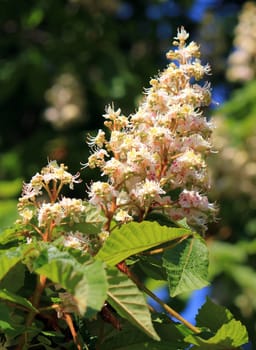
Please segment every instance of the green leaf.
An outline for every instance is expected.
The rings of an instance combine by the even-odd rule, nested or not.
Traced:
[[[2,302],[0,302],[1,315],[0,322],[0,331],[10,331],[14,330],[14,328],[12,324],[12,318],[11,320],[10,310],[8,306]]]
[[[166,281],[167,277],[166,272],[162,265],[162,260],[152,256],[146,256],[148,257],[141,256],[140,260],[137,263],[139,268],[144,272],[146,276],[156,280],[159,280]]]
[[[20,262],[18,262],[5,276],[0,282],[0,289],[6,289],[13,293],[16,293],[24,284],[25,272],[26,266]]]
[[[24,231],[24,226],[19,225],[15,225],[15,226],[8,228],[7,228],[0,233],[0,244],[3,245],[4,245],[8,243],[16,240],[20,238],[19,232]]]
[[[105,216],[103,216],[100,210],[95,206],[87,202],[83,202],[85,210],[85,213],[84,222],[78,223],[73,223],[69,226],[71,226],[73,231],[77,230],[84,233],[89,235],[90,234],[94,235],[99,233],[100,232],[101,232],[102,227],[106,221],[106,220]]]
[[[6,250],[0,250],[0,280],[19,262],[23,259],[27,251],[28,252],[31,248],[27,245],[22,245],[18,247],[13,247]]]
[[[227,323],[234,318],[232,314],[229,310],[222,306],[214,303],[207,297],[206,301],[203,305],[198,311],[198,313],[196,317],[196,322],[198,327],[205,327],[209,328],[212,332],[216,332],[223,324]]]
[[[100,347],[100,350],[184,350],[188,347],[186,343],[181,343],[175,339],[170,336],[166,339],[161,338],[160,342],[149,338],[144,334],[135,328],[130,326],[125,326],[127,327],[122,327],[122,332],[116,332],[112,337],[102,344],[102,347]],[[170,328],[169,334],[171,334],[171,330]]]
[[[174,248],[167,251],[163,254],[163,265],[166,269],[170,291],[170,295],[173,297],[181,293],[199,289],[209,284],[207,280],[208,270],[208,250],[206,245],[202,238],[194,236],[194,237],[185,240],[175,246]]]
[[[108,286],[106,273],[102,262],[98,261],[94,261],[94,262],[82,268],[83,272],[83,278],[76,287],[74,296],[76,300],[79,300],[79,304],[81,308],[80,313],[82,314],[85,307],[86,311],[85,317],[91,318],[96,312],[100,311],[107,297],[107,292]]]
[[[23,326],[17,322],[13,316],[13,309],[7,305],[3,302],[0,301],[0,308],[1,312],[0,321],[0,333],[1,331],[5,333],[5,335],[9,336],[13,338],[18,335],[25,331],[25,327],[23,322]]]
[[[156,211],[151,211],[146,217],[146,221],[155,222],[156,222],[163,226],[173,227],[177,227],[176,226],[174,222],[175,221],[171,221],[169,216],[166,215]]]
[[[146,334],[130,323],[123,319],[121,323],[121,331],[113,328],[111,324],[104,323],[104,341],[99,346],[99,350],[184,350],[188,348],[188,344],[184,342],[184,336],[179,330],[180,324],[176,324],[163,314],[153,314],[153,324],[162,341],[158,341],[149,338]],[[86,324],[86,329],[89,330],[90,334],[96,334],[99,326],[98,322],[94,321]]]
[[[107,283],[105,271],[102,262],[98,261],[93,261],[86,264],[79,264],[73,256],[66,251],[62,252],[53,246],[49,246],[44,249],[39,257],[34,263],[35,273],[44,275],[52,281],[59,284],[74,296],[79,311],[82,315],[86,312],[87,317],[91,316],[101,309],[107,297]]]
[[[129,257],[130,256],[141,252],[167,242],[192,234],[192,232],[186,229],[180,228],[173,228],[159,225],[157,222],[145,222],[140,223],[132,222],[121,226],[121,228],[114,230],[96,256],[96,258],[103,260],[109,265],[113,266]]]
[[[194,335],[188,335],[185,339],[188,343],[196,345],[191,349],[206,350],[217,350],[236,349],[240,346],[248,342],[248,337],[247,332],[245,326],[242,325],[240,321],[235,320],[233,316],[229,310],[223,307],[213,303],[208,297],[206,302],[199,311],[197,317],[196,315],[197,326],[201,327],[202,326],[206,327],[210,330],[207,334],[207,338],[202,335],[204,334]]]
[[[11,292],[5,289],[1,289],[3,290],[0,290],[0,299],[4,300],[20,305],[24,306],[27,309],[31,310],[35,312],[37,312],[39,311],[35,308],[33,306],[29,300]]]
[[[236,349],[240,346],[246,344],[248,341],[248,337],[247,332],[245,326],[242,325],[240,321],[237,321],[233,319],[231,321],[223,325],[216,333],[212,338],[204,339],[199,336],[195,336],[191,335],[185,338],[188,343],[196,345],[190,349],[197,350],[225,350],[230,349],[228,350]]]
[[[115,268],[107,270],[108,278],[109,282],[108,299],[109,304],[115,309],[120,316],[126,319],[131,323],[137,327],[142,331],[155,340],[159,340],[159,337],[155,331],[153,327],[150,313],[143,294],[137,287],[126,275],[121,273],[118,269]]]

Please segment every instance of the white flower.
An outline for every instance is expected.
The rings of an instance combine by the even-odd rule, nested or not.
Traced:
[[[87,251],[88,251],[89,247],[89,239],[84,236],[81,232],[77,231],[73,233],[73,232],[66,233],[66,234],[64,237],[63,245],[66,247],[80,250]]]
[[[27,224],[32,218],[34,214],[35,213],[31,210],[27,208],[24,209],[20,211],[19,212],[19,213],[22,218],[22,222],[25,224]]]
[[[105,204],[111,202],[112,198],[116,197],[117,196],[117,192],[112,185],[109,184],[109,183],[97,181],[97,182],[92,183],[90,190],[88,194],[90,198],[90,203],[98,205]]]
[[[47,226],[49,222],[53,220],[57,225],[59,225],[64,217],[64,214],[61,207],[59,203],[43,203],[39,209],[38,212],[38,223],[39,227]]]
[[[115,215],[114,218],[116,221],[124,223],[127,222],[132,221],[133,219],[131,215],[129,215],[127,211],[122,209],[119,209]]]
[[[90,134],[87,138],[87,144],[95,151],[96,151],[100,148],[102,148],[105,142],[105,132],[100,129],[99,130],[96,136],[94,137],[93,138]]]
[[[132,193],[132,198],[133,198],[139,202],[142,206],[150,203],[154,201],[159,199],[159,195],[164,194],[165,194],[165,192],[161,187],[159,182],[151,180],[146,179],[145,181],[137,184],[136,188],[131,191]]]

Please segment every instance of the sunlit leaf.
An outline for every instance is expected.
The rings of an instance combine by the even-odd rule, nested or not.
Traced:
[[[196,345],[190,349],[197,350],[219,350],[236,349],[240,346],[246,344],[248,341],[248,337],[247,332],[245,326],[242,325],[240,321],[237,321],[233,319],[225,324],[218,330],[214,336],[207,339],[203,339],[202,337],[198,336],[193,336],[191,335],[185,338],[188,343]]]
[[[166,251],[163,255],[163,265],[166,269],[171,297],[181,293],[199,289],[209,284],[207,279],[208,273],[208,250],[204,241],[199,237],[194,236],[194,237],[184,240],[179,244],[178,244],[172,249]]]
[[[194,335],[188,335],[185,339],[188,343],[196,345],[190,349],[197,350],[218,350],[235,349],[240,346],[248,342],[248,337],[247,332],[245,326],[242,325],[240,321],[235,320],[233,316],[229,310],[225,308],[214,303],[208,298],[206,302],[200,309],[197,316],[196,315],[197,326],[202,326],[207,327],[209,331],[206,337],[204,334]]]
[[[42,274],[54,282],[59,284],[74,296],[79,312],[83,315],[86,311],[89,315],[88,317],[94,314],[101,309],[107,296],[107,284],[105,272],[103,265],[100,261],[93,261],[90,263],[82,265],[70,254],[67,251],[63,252],[52,246],[48,246],[42,253],[34,263],[35,272],[38,274]]]
[[[14,225],[14,226],[4,229],[0,234],[0,244],[3,245],[7,244],[8,243],[16,240],[23,237],[20,237],[20,232],[24,230],[24,229],[25,228],[20,225]]]
[[[145,222],[139,223],[134,222],[124,225],[119,229],[113,231],[99,252],[96,257],[104,261],[109,265],[113,266],[132,255],[139,253],[164,243],[193,234],[189,230],[181,228],[175,228],[162,226],[156,222]]]
[[[152,338],[159,341],[159,337],[155,331],[152,324],[151,317],[150,313],[143,294],[137,287],[131,279],[117,269],[114,268],[107,271],[108,275],[109,286],[108,295],[108,301],[111,306],[115,309],[120,316],[126,319],[145,333]]]

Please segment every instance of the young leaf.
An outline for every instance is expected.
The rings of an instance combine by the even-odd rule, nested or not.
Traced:
[[[15,294],[5,289],[1,289],[3,290],[0,290],[0,299],[14,303],[22,306],[29,310],[31,310],[35,312],[38,312],[36,308],[34,308],[30,301],[25,298]]]
[[[35,271],[38,274],[42,274],[54,282],[59,284],[74,296],[79,311],[82,315],[87,311],[90,316],[91,316],[101,309],[104,302],[107,296],[107,284],[105,272],[103,265],[100,261],[92,261],[94,262],[82,265],[67,252],[63,252],[52,246],[50,246],[45,249],[34,263]]]
[[[114,267],[113,269],[107,269],[108,280],[109,282],[108,298],[107,300],[111,306],[115,309],[120,316],[126,319],[131,323],[137,327],[142,331],[155,340],[159,340],[159,337],[155,331],[153,327],[150,313],[143,294],[137,287],[131,279]]]
[[[207,277],[208,273],[208,250],[206,245],[202,238],[194,236],[179,243],[174,248],[167,251],[163,254],[163,265],[166,269],[168,275],[168,279],[170,294],[172,297],[184,292],[186,292],[201,288],[208,285]]]
[[[96,256],[99,259],[105,261],[108,265],[113,266],[132,255],[136,254],[159,245],[188,235],[192,235],[192,232],[186,229],[180,228],[173,228],[159,225],[157,222],[149,222],[145,221],[140,223],[132,222],[121,226],[121,228],[114,230]]]

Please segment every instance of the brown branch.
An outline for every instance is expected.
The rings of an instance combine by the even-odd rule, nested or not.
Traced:
[[[64,319],[68,326],[70,331],[73,338],[73,340],[78,350],[82,350],[83,348],[78,338],[78,336],[73,323],[72,317],[68,313],[64,313],[63,316]]]

